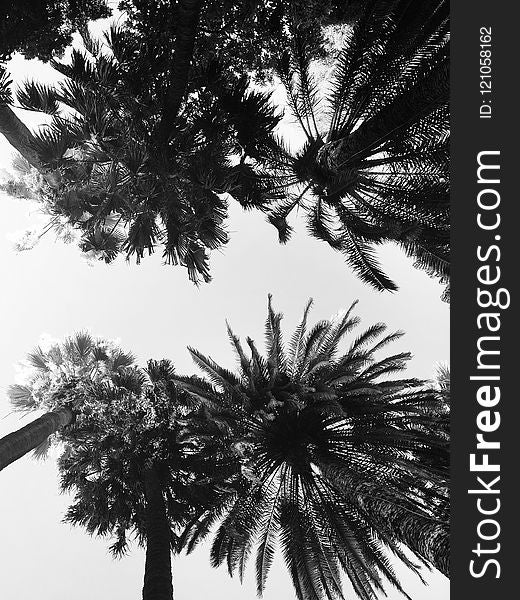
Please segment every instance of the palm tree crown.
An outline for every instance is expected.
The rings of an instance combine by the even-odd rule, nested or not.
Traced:
[[[214,59],[191,66],[191,74],[178,95],[175,65],[156,64],[127,29],[113,26],[99,42],[83,31],[83,49],[73,51],[69,63],[53,61],[52,65],[64,79],[61,83],[51,86],[30,82],[18,91],[17,98],[22,107],[47,113],[53,118],[30,142],[43,168],[37,195],[57,226],[65,221],[80,233],[82,251],[109,262],[121,253],[138,261],[162,246],[164,262],[186,266],[192,281],[209,280],[208,252],[226,244],[227,194],[235,191],[244,207],[264,208],[262,195],[245,159],[251,157],[262,158],[267,140],[279,119],[270,103],[268,94],[249,89],[248,80]]]
[[[219,449],[219,428],[215,421],[208,419],[202,404],[175,384],[173,364],[166,360],[149,362],[146,369],[128,368],[104,382],[91,382],[87,390],[93,406],[83,411],[65,437],[66,449],[59,461],[62,489],[74,492],[74,501],[67,511],[66,520],[86,527],[88,533],[102,535],[113,534],[114,540],[111,550],[118,557],[128,549],[128,535],[133,532],[141,544],[146,545],[145,507],[146,499],[144,474],[152,465],[158,471],[171,529],[170,547],[176,548],[174,531],[198,510],[218,501],[226,488],[225,479],[233,476],[236,470]]]
[[[190,351],[207,378],[206,383],[178,379],[188,392],[211,403],[220,403],[235,418],[234,431],[229,442],[241,465],[242,483],[224,505],[205,512],[189,525],[182,540],[189,551],[210,530],[212,522],[221,521],[212,546],[212,563],[217,566],[226,560],[230,573],[243,574],[249,556],[256,545],[256,568],[259,594],[263,591],[278,540],[299,599],[341,598],[341,573],[345,571],[361,599],[376,599],[385,578],[401,590],[388,557],[389,550],[417,572],[417,568],[400,548],[404,542],[421,561],[438,566],[445,564],[448,524],[446,511],[448,466],[447,437],[438,427],[439,396],[414,379],[386,379],[389,375],[402,372],[410,355],[405,352],[377,359],[374,355],[402,333],[386,334],[384,324],[373,325],[353,339],[347,351],[339,351],[340,343],[360,321],[351,314],[355,303],[339,319],[321,321],[307,330],[308,306],[287,347],[284,343],[280,326],[282,315],[273,311],[270,298],[266,326],[266,356],[262,356],[253,341],[248,337],[249,357],[231,329],[228,334],[241,366],[235,375],[195,350]]]
[[[110,381],[94,382],[85,386],[91,401],[91,408],[83,410],[65,436],[66,448],[59,461],[62,490],[74,493],[74,499],[66,514],[65,521],[84,526],[89,534],[112,535],[111,552],[117,556],[123,555],[128,547],[129,537],[132,533],[146,550],[143,600],[173,600],[171,552],[178,549],[178,533],[193,517],[224,501],[237,477],[236,464],[224,447],[218,419],[210,419],[204,406],[175,384],[172,363],[164,361],[149,361],[147,369],[129,368],[113,376]]]
[[[74,417],[92,401],[85,391],[85,381],[105,381],[120,371],[134,364],[134,357],[120,348],[112,341],[93,338],[89,333],[79,332],[61,341],[54,342],[47,348],[37,347],[29,354],[24,368],[24,383],[11,385],[8,389],[8,397],[15,411],[30,412],[38,410],[55,411],[64,408],[70,410]],[[60,437],[60,432],[56,432],[35,449],[36,456],[44,456],[53,441]]]
[[[329,76],[322,82],[313,71],[304,30],[294,29],[292,47],[286,50],[280,60],[279,75],[286,89],[289,106],[307,139],[299,151],[293,152],[281,142],[275,143],[266,160],[257,162],[258,176],[270,182],[273,205],[269,220],[277,227],[282,243],[288,240],[291,230],[286,218],[297,206],[306,211],[309,233],[343,254],[359,277],[379,290],[394,290],[398,288],[379,265],[373,250],[383,242],[394,241],[416,260],[418,266],[447,282],[449,273],[449,50],[448,3],[444,0],[428,1],[385,0],[365,2],[361,13],[346,37]]]

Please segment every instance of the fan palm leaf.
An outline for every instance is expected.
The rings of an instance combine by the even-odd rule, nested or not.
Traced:
[[[51,86],[28,81],[16,92],[19,103],[26,108],[51,114],[51,122],[34,135],[22,130],[30,147],[25,154],[33,166],[54,177],[39,188],[37,195],[45,211],[61,222],[66,221],[79,233],[81,249],[90,257],[110,262],[122,254],[137,261],[161,247],[164,263],[184,266],[193,282],[210,280],[209,254],[227,243],[228,237],[225,225],[228,209],[226,198],[232,191],[245,208],[266,209],[271,186],[259,180],[249,164],[251,158],[262,160],[272,148],[270,137],[280,118],[271,103],[269,94],[252,88],[247,78],[235,75],[228,65],[216,60],[191,64],[192,48],[201,2],[197,0],[183,0],[179,5],[180,19],[187,27],[179,25],[171,64],[151,68],[145,57],[139,62],[139,47],[128,28],[112,26],[102,43],[83,31],[83,48],[75,48],[67,61],[52,61],[52,66],[63,78]],[[20,127],[13,112],[6,106],[6,128]]]

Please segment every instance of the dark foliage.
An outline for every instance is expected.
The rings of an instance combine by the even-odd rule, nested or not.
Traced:
[[[306,30],[311,58],[322,58],[327,54],[323,27],[330,25],[343,24],[352,20],[359,9],[360,1],[327,0],[321,2],[314,0],[248,0],[244,2],[237,0],[208,0],[201,3],[199,32],[195,48],[196,61],[217,57],[230,63],[236,73],[253,72],[258,79],[271,79],[282,48],[289,46],[291,36],[290,29],[294,24]],[[153,0],[123,0],[120,5],[128,16],[130,25],[148,52],[152,53],[156,60],[166,62],[174,47],[179,19],[179,7],[181,3],[157,2]]]
[[[448,3],[443,0],[435,1],[382,0],[364,3],[332,71],[332,81],[325,92],[314,76],[306,31],[294,26],[290,45],[279,62],[278,71],[286,89],[289,105],[307,140],[300,150],[293,152],[280,141],[265,161],[258,161],[259,178],[265,183],[267,175],[272,176],[266,193],[277,205],[270,213],[270,221],[278,228],[281,242],[287,241],[291,231],[286,219],[296,207],[301,207],[307,215],[308,229],[311,234],[345,255],[346,260],[359,277],[379,290],[396,290],[397,286],[378,264],[375,251],[380,244],[393,241],[414,258],[418,267],[447,283],[449,276],[449,50]],[[269,192],[275,190],[279,200]]]
[[[349,347],[341,352],[338,345],[359,322],[350,309],[335,321],[321,321],[309,329],[306,321],[311,303],[307,304],[303,319],[286,346],[280,330],[281,314],[275,312],[269,304],[266,332],[266,353],[262,356],[253,341],[247,337],[248,354],[232,330],[228,332],[239,363],[238,373],[232,373],[193,349],[193,358],[208,381],[177,380],[195,398],[226,407],[229,420],[235,418],[231,446],[241,465],[241,486],[225,503],[202,514],[190,524],[180,542],[190,551],[219,522],[211,553],[212,565],[226,563],[230,573],[242,576],[249,558],[256,548],[256,568],[259,594],[263,591],[277,545],[281,550],[299,599],[342,598],[341,573],[346,573],[360,598],[374,600],[384,591],[384,580],[403,590],[392,569],[391,553],[417,572],[418,566],[409,560],[400,545],[405,544],[417,558],[446,572],[448,559],[448,497],[449,455],[445,423],[448,407],[438,392],[413,379],[397,379],[411,355],[403,352],[377,359],[375,354],[402,334],[386,334],[384,324],[375,324],[353,338]]]
[[[72,34],[89,21],[110,16],[111,12],[105,0],[14,0],[2,4],[0,11],[0,60],[7,60],[15,52],[20,52],[28,59],[37,58],[46,62],[55,56],[60,56],[72,40]]]
[[[236,195],[244,206],[265,209],[259,183],[252,176],[247,162],[248,156],[260,160],[265,156],[271,134],[279,119],[265,93],[250,90],[246,78],[234,75],[219,60],[197,65],[189,81],[181,81],[172,74],[158,72],[140,54],[139,46],[128,30],[114,26],[107,32],[103,46],[83,31],[85,51],[73,51],[70,63],[52,62],[54,68],[66,77],[63,84],[51,87],[30,82],[17,93],[21,106],[52,114],[52,124],[40,132],[32,143],[46,169],[59,173],[59,183],[48,185],[45,203],[50,213],[69,222],[82,234],[81,246],[84,251],[109,262],[122,253],[138,261],[161,246],[165,262],[186,267],[192,280],[210,280],[208,254],[226,243],[227,192]],[[170,96],[171,88],[186,85],[183,103]]]
[[[111,551],[118,557],[126,552],[131,534],[135,535],[139,543],[146,546],[147,535],[145,520],[146,508],[145,471],[153,467],[158,474],[168,519],[171,525],[171,549],[176,550],[178,529],[204,509],[220,503],[227,492],[226,482],[236,479],[236,466],[222,452],[218,424],[209,419],[205,408],[173,383],[174,370],[170,362],[164,361],[149,361],[147,370],[128,368],[114,375],[110,382],[92,383],[88,390],[89,403],[84,404],[75,424],[62,435],[66,449],[59,461],[62,489],[73,493],[74,499],[66,514],[66,521],[84,526],[88,533],[112,537]]]

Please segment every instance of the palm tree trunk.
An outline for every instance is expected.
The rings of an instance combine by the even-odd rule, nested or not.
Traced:
[[[170,540],[170,526],[167,516],[161,483],[157,468],[153,465],[145,469],[144,478],[146,501],[146,555],[143,594],[143,600],[173,600],[172,574]]]
[[[318,152],[317,160],[321,166],[333,173],[340,173],[345,170],[346,165],[360,162],[368,156],[374,153],[381,144],[401,130],[446,104],[449,93],[449,78],[446,63],[441,63],[404,93],[400,95],[370,118],[362,122],[359,127],[344,137],[326,143]]]
[[[72,421],[73,414],[69,408],[63,408],[56,411],[49,412],[18,430],[0,439],[0,470],[17,460],[39,445],[46,440],[49,436],[68,424]]]
[[[32,166],[41,171],[43,166],[37,152],[33,148],[31,143],[34,139],[33,134],[16,115],[13,110],[6,105],[0,105],[0,132],[5,136],[7,140]]]
[[[185,96],[199,22],[202,0],[179,0],[177,4],[178,21],[173,55],[170,81],[165,99],[163,113],[158,131],[159,139],[163,141],[167,140],[178,114],[182,101]]]

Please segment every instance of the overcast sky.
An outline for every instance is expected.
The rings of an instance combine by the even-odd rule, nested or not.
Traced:
[[[57,243],[49,233],[34,250],[17,254],[12,248],[11,235],[39,223],[37,209],[26,201],[0,196],[0,437],[26,423],[11,412],[4,390],[16,377],[15,365],[36,345],[43,333],[58,338],[85,328],[96,335],[117,339],[141,360],[166,357],[173,360],[179,373],[194,372],[186,347],[192,345],[231,368],[234,360],[226,335],[225,319],[229,320],[237,335],[253,337],[262,345],[268,292],[272,292],[275,308],[285,313],[285,328],[289,333],[298,322],[307,298],[314,297],[313,320],[327,318],[359,299],[356,311],[365,327],[380,320],[407,333],[392,349],[413,351],[409,369],[409,376],[431,378],[438,364],[449,361],[449,309],[440,299],[443,287],[415,268],[397,247],[385,246],[380,253],[384,267],[401,288],[397,294],[379,294],[354,277],[340,255],[308,236],[302,223],[297,221],[295,236],[287,246],[278,245],[276,232],[259,214],[247,213],[232,204],[229,224],[231,240],[225,249],[212,257],[213,282],[197,288],[189,282],[185,270],[161,265],[160,255],[142,261],[140,266],[119,260],[115,264],[88,266],[75,247]],[[0,474],[0,598],[8,600],[139,600],[144,566],[144,553],[136,548],[121,561],[113,561],[107,553],[108,540],[90,539],[83,530],[60,523],[69,499],[58,493],[54,455],[42,463],[25,456]],[[174,559],[174,583],[176,600],[199,600],[204,597],[249,600],[256,598],[253,567],[244,586],[229,578],[224,568],[216,570],[209,566],[207,548],[201,547],[193,556]],[[437,573],[425,574],[429,587],[424,587],[418,578],[398,566],[400,578],[414,600],[448,600],[448,579]],[[281,560],[276,560],[266,589],[265,600],[295,597]],[[15,81],[35,74],[46,77],[46,69],[34,61],[16,59],[11,66]],[[8,168],[12,157],[10,147],[0,135],[0,169]],[[21,111],[17,112],[29,126],[38,123],[32,114]],[[390,590],[390,600],[402,597]]]

